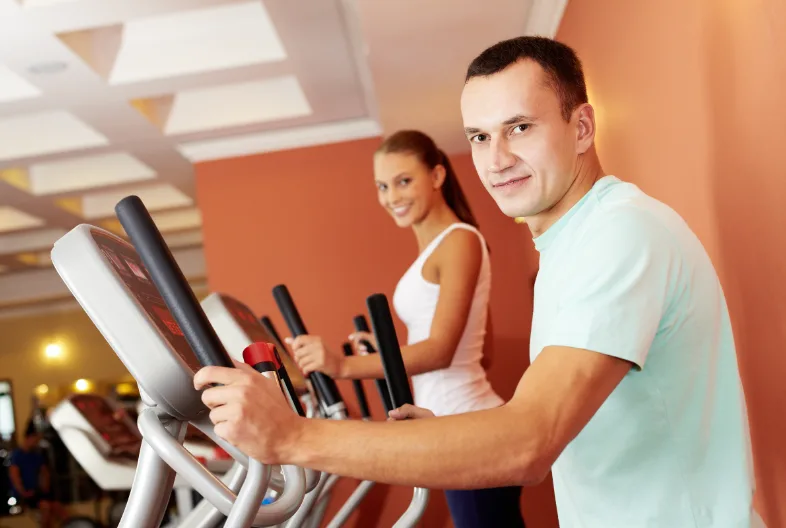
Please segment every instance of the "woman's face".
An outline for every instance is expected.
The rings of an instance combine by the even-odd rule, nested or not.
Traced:
[[[374,171],[379,203],[389,212],[399,227],[410,227],[420,222],[428,215],[438,190],[438,180],[436,170],[431,170],[421,162],[416,155],[409,153],[377,153],[374,158]]]

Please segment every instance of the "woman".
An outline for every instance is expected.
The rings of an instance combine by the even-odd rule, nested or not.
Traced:
[[[413,229],[420,253],[398,283],[393,299],[394,310],[408,329],[408,342],[401,349],[404,364],[412,379],[415,404],[439,416],[487,409],[502,405],[503,401],[490,386],[481,363],[486,333],[491,276],[488,250],[447,156],[438,148],[430,137],[418,131],[399,131],[387,139],[374,154],[374,172],[380,205],[391,215],[399,227]],[[488,526],[524,527],[519,505],[521,487],[445,492],[456,528]],[[318,336],[302,336],[287,340],[303,374],[320,371],[334,378],[351,379],[381,378],[384,374],[379,354],[347,357],[335,350],[329,350]],[[427,416],[432,413],[410,409],[391,412],[393,419]],[[350,338],[361,351],[360,341],[374,342],[373,335],[355,332]]]

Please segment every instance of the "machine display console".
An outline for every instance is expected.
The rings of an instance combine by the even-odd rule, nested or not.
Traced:
[[[141,445],[141,436],[124,420],[116,417],[115,412],[105,399],[99,396],[87,394],[81,394],[70,397],[72,404],[111,447],[113,451],[118,450],[128,451],[133,446]]]
[[[110,262],[120,278],[173,348],[194,373],[200,369],[200,364],[191,349],[184,335],[149,276],[145,267],[133,246],[118,238],[97,230],[91,230],[92,237],[106,258]]]
[[[250,309],[245,305],[233,298],[221,294],[221,301],[236,321],[246,335],[250,338],[252,342],[264,342],[273,343],[296,391],[306,391],[306,382],[300,371],[288,353],[283,343],[277,342],[273,337],[269,335]]]

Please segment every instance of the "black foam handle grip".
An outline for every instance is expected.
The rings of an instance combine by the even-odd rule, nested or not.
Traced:
[[[367,305],[371,319],[373,329],[378,345],[386,380],[389,386],[392,403],[397,408],[405,404],[415,404],[410,387],[392,317],[386,295],[377,293],[367,297]]]
[[[273,287],[273,296],[280,311],[291,333],[295,337],[307,334],[306,328],[295,305],[287,287],[282,284]],[[312,372],[309,377],[317,392],[318,396],[326,407],[330,407],[343,401],[337,386],[332,378],[320,372]]]
[[[361,380],[354,379],[356,380],[352,380],[355,393],[358,401],[361,415],[365,419],[370,419],[371,417],[365,391]],[[350,343],[345,343],[342,345],[345,356],[353,356],[353,350]]]
[[[283,341],[280,336],[271,319],[267,315],[260,317],[260,324],[264,327],[266,331],[273,339],[277,344],[283,344]]]
[[[129,237],[151,278],[198,360],[202,366],[234,367],[233,363],[200,305],[182,272],[171,253],[148,211],[139,197],[129,196],[120,201],[115,208],[118,219]]]
[[[375,380],[376,386],[386,412],[386,414],[394,409],[390,396],[390,391],[386,380],[384,378]],[[361,332],[371,332],[365,315],[360,315],[354,316],[353,321],[356,331]],[[369,342],[364,340],[362,342],[366,347],[369,353],[376,353],[375,349]]]

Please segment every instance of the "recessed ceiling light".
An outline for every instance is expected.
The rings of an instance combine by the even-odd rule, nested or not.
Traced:
[[[64,71],[68,68],[68,63],[61,61],[46,61],[44,62],[37,63],[28,67],[28,72],[38,75],[51,75],[60,73]]]

